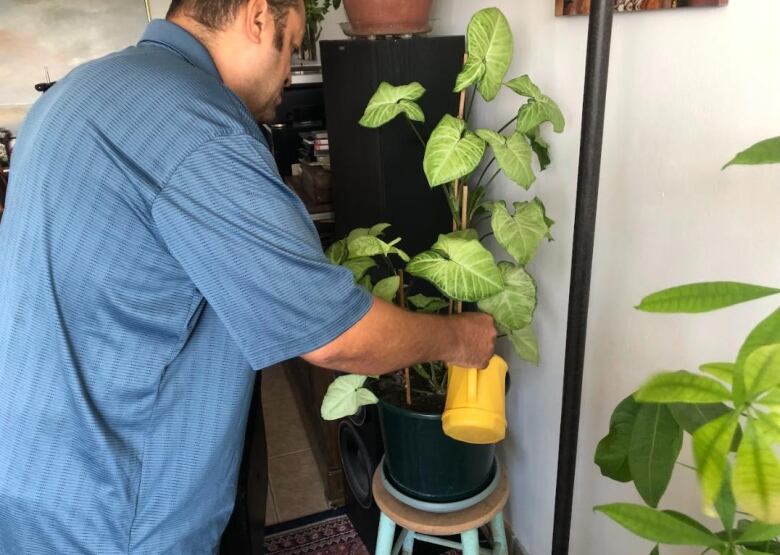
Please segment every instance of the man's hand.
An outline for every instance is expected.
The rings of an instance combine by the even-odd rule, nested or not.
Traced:
[[[462,366],[485,368],[494,352],[496,332],[491,316],[478,313],[470,313],[452,316],[442,316],[409,312],[375,297],[372,307],[366,315],[351,328],[328,344],[303,356],[305,360],[319,366],[360,374],[376,375],[411,366],[417,363],[441,360]]]
[[[495,342],[497,334],[492,317],[483,313],[465,313],[452,317],[459,335],[456,344],[460,347],[460,351],[451,359],[445,359],[446,362],[469,368],[474,367],[481,369],[487,367],[495,349]]]

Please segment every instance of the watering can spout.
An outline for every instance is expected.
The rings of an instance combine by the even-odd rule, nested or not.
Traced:
[[[445,409],[442,419],[444,433],[454,439],[468,443],[481,444],[491,444],[503,440],[506,432],[505,401],[505,379],[508,365],[501,357],[494,355],[485,369],[468,368],[452,365],[448,366],[448,390]]]

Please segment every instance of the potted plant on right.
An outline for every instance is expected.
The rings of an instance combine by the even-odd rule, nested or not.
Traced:
[[[603,475],[620,482],[632,482],[646,505],[619,503],[603,505],[594,508],[635,534],[656,543],[651,553],[658,555],[660,544],[689,545],[726,555],[780,554],[780,459],[776,456],[780,438],[780,307],[751,331],[734,361],[705,363],[700,366],[701,373],[682,371],[660,373],[650,378],[641,388],[624,399],[613,411],[608,433],[598,444],[594,458]],[[649,312],[674,313],[701,313],[780,293],[780,289],[736,282],[706,282],[675,287],[646,296],[637,308]],[[703,513],[720,520],[723,529],[714,531],[687,515],[669,509],[659,510],[658,506],[667,488],[680,453],[685,432],[691,437]],[[780,137],[758,143],[740,153],[726,165],[780,163]]]
[[[542,136],[542,127],[549,123],[557,133],[563,131],[564,119],[557,105],[525,75],[504,82],[513,53],[512,32],[504,15],[496,7],[477,11],[468,25],[467,59],[453,89],[461,94],[460,116],[445,115],[426,141],[414,124],[425,119],[417,100],[426,92],[418,82],[400,85],[381,84],[369,102],[360,124],[375,129],[398,117],[405,118],[425,149],[423,165],[430,187],[442,189],[453,217],[453,232],[441,235],[431,248],[411,258],[397,247],[400,240],[384,241],[389,224],[353,230],[349,236],[333,244],[327,252],[332,262],[349,267],[357,282],[379,296],[413,310],[429,312],[454,311],[464,303],[492,315],[502,336],[509,339],[520,358],[537,364],[539,351],[531,324],[536,306],[536,283],[526,269],[541,243],[550,239],[551,221],[538,197],[508,206],[505,200],[488,200],[491,185],[500,172],[527,191],[536,179],[532,161],[535,156],[541,171],[550,163],[548,147]],[[365,376],[344,375],[333,382],[322,404],[322,416],[329,420],[355,413],[361,405],[379,402],[386,456],[385,467],[390,481],[404,494],[428,501],[453,501],[465,499],[484,489],[494,473],[494,444],[476,445],[453,440],[442,432],[442,412],[448,384],[448,371],[443,363],[434,361],[368,383]],[[524,98],[515,117],[497,131],[484,129],[470,130],[467,123],[477,94],[489,103],[505,88]],[[489,235],[506,251],[499,260],[481,243]],[[421,280],[433,284],[440,294],[430,297],[415,289]],[[469,108],[465,111],[465,90],[471,89]],[[478,170],[488,151],[490,159]]]

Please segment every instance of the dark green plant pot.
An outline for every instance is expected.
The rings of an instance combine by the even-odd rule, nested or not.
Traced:
[[[423,501],[444,503],[458,501],[472,497],[487,487],[495,474],[495,445],[477,445],[460,442],[445,435],[442,430],[441,415],[420,413],[380,401],[379,411],[385,449],[385,473],[390,482],[404,494]]]

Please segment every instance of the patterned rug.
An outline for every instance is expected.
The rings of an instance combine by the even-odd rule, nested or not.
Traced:
[[[362,542],[348,517],[342,514],[335,515],[331,512],[318,521],[293,527],[276,532],[273,526],[269,528],[265,538],[265,549],[267,555],[371,555]],[[461,554],[459,550],[450,550],[445,555]]]
[[[265,539],[265,547],[267,555],[370,555],[360,539],[347,515],[338,515],[310,524],[284,531],[267,535]]]

